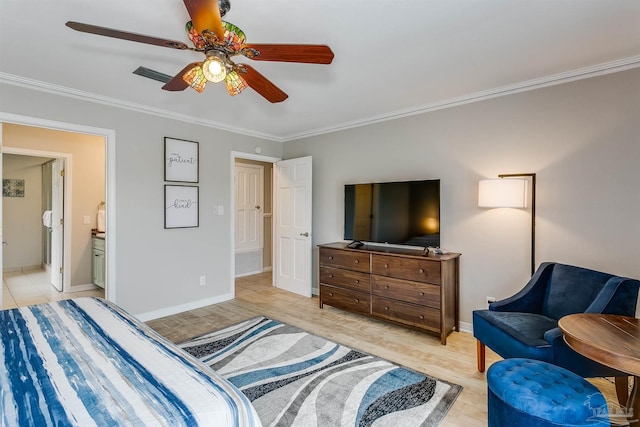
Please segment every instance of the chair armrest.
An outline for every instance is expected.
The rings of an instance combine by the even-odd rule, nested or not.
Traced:
[[[546,262],[541,264],[535,273],[526,285],[521,290],[511,297],[489,304],[489,310],[496,311],[539,313],[541,312],[549,277],[555,263]]]
[[[546,331],[544,335],[544,339],[551,345],[553,346],[554,342],[558,339],[560,339],[564,342],[562,331],[558,328],[560,327],[557,327]]]
[[[636,307],[640,283],[638,280],[615,276],[609,279],[603,288],[585,311],[588,313],[600,313],[631,316],[635,316]]]
[[[598,363],[578,353],[569,346],[564,339],[563,333],[556,327],[545,332],[544,339],[549,343],[552,348],[553,358],[553,364],[560,366],[586,378],[597,377],[611,377],[626,376],[626,374]]]

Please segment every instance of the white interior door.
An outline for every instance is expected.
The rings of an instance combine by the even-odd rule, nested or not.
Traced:
[[[311,269],[312,251],[312,239],[311,235],[312,221],[312,157],[307,157],[280,161],[275,163],[274,185],[275,193],[275,245],[274,286],[311,298],[312,292],[312,273]]]
[[[263,195],[263,183],[264,167],[261,165],[247,164],[236,164],[235,169],[235,228],[235,251],[250,251],[263,249],[263,214],[264,210]]]
[[[64,226],[64,179],[65,159],[60,158],[55,160],[52,166],[52,221],[51,244],[51,284],[59,291],[63,291],[63,260]]]

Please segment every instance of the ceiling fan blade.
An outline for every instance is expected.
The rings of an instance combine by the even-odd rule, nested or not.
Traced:
[[[81,23],[72,21],[68,21],[65,25],[77,31],[104,36],[154,45],[182,50],[191,48],[183,42],[149,36],[122,31],[104,27]]]
[[[201,63],[197,62],[193,63],[189,64],[185,67],[170,80],[162,87],[163,90],[172,91],[182,91],[191,86],[183,79],[183,75],[196,66],[197,66]]]
[[[246,44],[242,46],[241,53],[253,60],[306,63],[323,64],[330,64],[335,56],[329,47],[330,46],[322,45],[290,44]],[[256,55],[252,50],[260,53]]]
[[[249,86],[270,102],[275,103],[281,102],[287,99],[289,96],[253,68],[245,64],[239,64],[246,72],[241,72],[239,73]]]
[[[220,41],[224,41],[224,31],[217,0],[184,0],[184,3],[191,18],[193,24],[198,32],[198,33],[202,34],[204,30],[208,30],[214,33]]]

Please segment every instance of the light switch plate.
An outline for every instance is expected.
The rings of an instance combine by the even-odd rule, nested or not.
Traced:
[[[91,217],[87,215],[86,214],[83,218],[83,224],[88,225],[91,223]]]

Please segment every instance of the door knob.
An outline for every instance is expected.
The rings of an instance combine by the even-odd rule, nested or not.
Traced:
[[[307,232],[303,233],[300,233],[300,236],[307,237],[309,236],[309,233]]]
[[[256,209],[260,209],[260,205],[256,205],[255,208]]]

